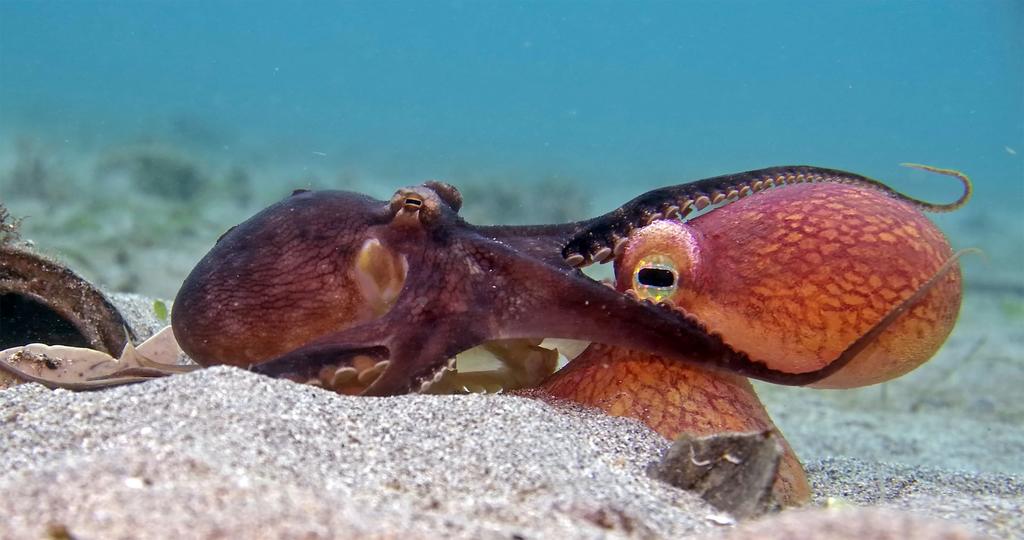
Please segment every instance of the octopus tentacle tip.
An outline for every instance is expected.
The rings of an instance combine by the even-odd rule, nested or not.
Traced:
[[[968,248],[963,248],[957,251],[953,256],[957,258],[961,258],[966,255],[975,255],[979,257],[987,264],[991,262],[989,257],[987,253],[982,249],[977,247],[970,247]]]
[[[973,184],[968,175],[958,170],[946,168],[941,168],[924,164],[908,162],[900,163],[901,166],[953,177],[959,180],[962,185],[963,190],[961,195],[955,202],[944,204],[938,204],[919,201],[926,210],[934,212],[948,212],[956,210],[965,205],[970,199],[973,193]]]

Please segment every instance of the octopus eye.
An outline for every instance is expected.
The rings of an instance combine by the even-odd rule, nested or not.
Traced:
[[[662,268],[643,268],[638,271],[637,278],[638,283],[645,286],[659,288],[663,288],[672,287],[675,283],[676,276],[671,270]]]
[[[411,210],[420,208],[423,204],[423,201],[421,199],[414,197],[406,197],[404,201],[404,205],[406,209],[410,209]]]
[[[648,299],[659,302],[672,297],[678,289],[679,283],[679,273],[674,262],[667,257],[657,255],[643,258],[637,265],[633,275],[632,286],[640,299]]]

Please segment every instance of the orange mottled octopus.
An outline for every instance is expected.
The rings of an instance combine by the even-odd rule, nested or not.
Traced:
[[[913,204],[883,192],[855,185],[799,184],[766,192],[685,222],[661,220],[635,231],[615,262],[617,290],[676,307],[696,317],[731,348],[747,352],[772,368],[795,373],[818,372],[855,343],[861,343],[854,357],[842,368],[810,385],[822,388],[850,388],[883,382],[907,373],[933,356],[955,324],[961,297],[960,275],[945,237]],[[746,377],[620,347],[595,344],[541,386],[545,393],[596,406],[613,415],[636,417],[665,437],[776,429]],[[777,499],[796,504],[809,498],[809,488],[796,455],[787,447],[775,486]],[[888,314],[892,320],[879,325]]]
[[[915,166],[961,179],[965,190],[958,201],[941,206],[911,198],[869,178],[838,170],[788,165],[717,177],[650,191],[603,216],[579,222],[531,226],[473,226],[459,216],[462,198],[454,187],[437,181],[399,190],[388,202],[343,191],[297,192],[225,233],[184,282],[172,308],[173,332],[182,349],[202,366],[226,364],[318,385],[346,394],[386,395],[460,388],[451,376],[458,354],[479,346],[520,365],[505,371],[518,377],[504,388],[541,384],[532,395],[567,399],[638,419],[666,437],[775,429],[747,377],[781,384],[844,388],[873,384],[905,374],[931,357],[949,334],[957,316],[961,294],[960,273],[948,241],[920,211],[949,211],[963,205],[970,196],[970,182],[959,172]],[[808,487],[799,463],[790,449],[779,471],[774,493],[781,502],[796,503],[807,499]],[[179,371],[146,362],[143,367],[96,378],[55,383],[76,389],[138,381]],[[551,376],[555,357],[536,346],[541,338],[563,338],[593,343],[565,368]],[[579,268],[593,262],[615,261],[614,288],[588,277]]]

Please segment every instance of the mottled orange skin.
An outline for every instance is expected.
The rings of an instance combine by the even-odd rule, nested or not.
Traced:
[[[535,395],[548,395],[595,407],[610,415],[637,419],[667,439],[673,440],[684,434],[699,436],[728,432],[778,431],[748,380],[742,376],[718,372],[657,356],[606,345],[594,344],[562,370],[547,381]],[[806,503],[810,497],[810,488],[799,460],[784,439],[785,452],[773,490],[777,501],[788,506]]]
[[[634,287],[635,270],[656,256],[663,264],[667,257],[678,272],[678,290],[667,299],[705,324],[709,332],[720,334],[726,343],[780,371],[800,373],[822,369],[924,284],[952,257],[952,250],[942,233],[913,206],[872,189],[838,184],[796,184],[764,192],[711,211],[687,222],[659,221],[634,232],[616,263],[616,288],[622,292]],[[612,415],[637,418],[670,440],[683,434],[696,435],[776,429],[749,382],[743,377],[606,345],[594,345],[542,386],[542,392],[602,409]],[[959,268],[953,267],[921,299],[840,370],[812,386],[831,388],[862,386],[888,380],[912,370],[932,356],[951,331],[959,309],[961,288]],[[789,506],[807,501],[810,493],[804,472],[788,444],[774,489],[777,500]]]
[[[837,184],[799,184],[768,191],[710,212],[687,223],[659,222],[638,232],[618,263],[623,268],[631,268],[650,252],[663,252],[678,260],[682,269],[678,293],[670,299],[705,324],[709,331],[719,333],[726,343],[775,369],[797,374],[821,369],[925,283],[953,254],[943,233],[919,211],[908,204],[871,189]],[[962,289],[959,268],[954,266],[924,298],[903,315],[842,370],[811,386],[826,388],[843,388],[876,384],[905,374],[933,356],[951,331],[959,310]],[[630,286],[630,272],[617,272],[617,289],[624,290]]]

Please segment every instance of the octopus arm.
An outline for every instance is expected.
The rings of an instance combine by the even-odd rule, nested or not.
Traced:
[[[726,344],[720,335],[711,331],[694,317],[678,307],[635,300],[631,295],[623,294],[592,280],[582,279],[579,271],[568,271],[529,261],[520,261],[506,270],[521,284],[510,289],[525,292],[515,298],[515,306],[508,305],[499,311],[505,315],[495,327],[503,329],[500,335],[490,334],[487,339],[527,337],[553,337],[584,340],[628,348],[784,385],[808,385],[822,380],[843,368],[909,309],[921,301],[956,265],[958,254],[949,260],[912,295],[895,307],[828,364],[816,371],[793,373],[768,367],[766,363]]]
[[[966,204],[972,193],[971,182],[967,176],[958,171],[905,162],[905,166],[956,178],[963,188],[960,197],[954,202],[943,204],[928,202],[901,193],[881,182],[861,175],[840,170],[808,166],[780,166],[715,177],[648,191],[607,214],[580,224],[579,229],[566,243],[561,254],[570,266],[583,266],[595,262],[602,262],[620,253],[626,239],[635,228],[642,227],[662,218],[684,218],[693,212],[702,210],[710,206],[731,202],[754,193],[778,186],[803,183],[838,183],[875,189],[924,211],[945,212],[956,210]]]
[[[475,232],[481,236],[503,243],[519,254],[539,259],[549,264],[562,267],[569,267],[562,255],[563,250],[569,241],[593,220],[560,224],[517,226],[491,226],[475,227]]]

